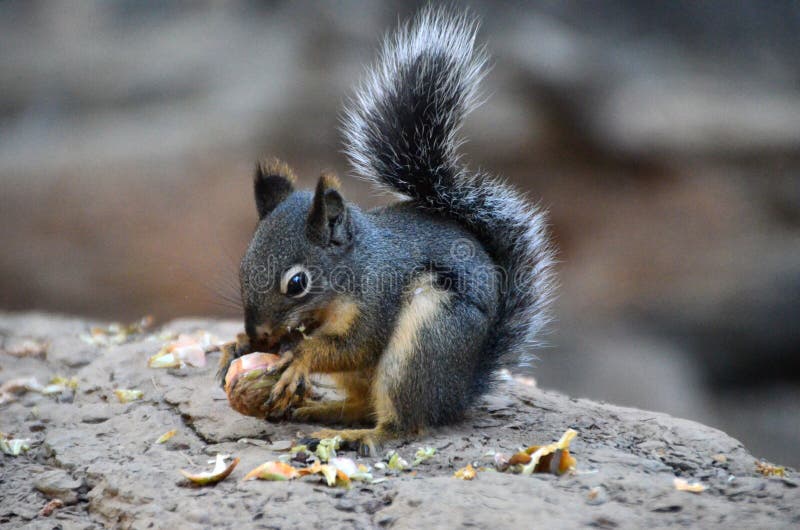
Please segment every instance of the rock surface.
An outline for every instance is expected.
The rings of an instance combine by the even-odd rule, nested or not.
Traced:
[[[19,357],[0,351],[0,383],[20,376],[34,376],[45,383],[55,374],[77,378],[78,389],[64,398],[29,393],[1,406],[0,430],[9,435],[31,439],[31,451],[17,457],[1,455],[0,524],[45,529],[57,524],[67,527],[195,528],[222,527],[377,527],[411,528],[452,526],[505,527],[659,527],[697,525],[712,527],[796,527],[800,522],[800,491],[794,470],[785,478],[768,478],[756,473],[754,458],[739,442],[716,429],[661,414],[574,399],[541,390],[521,379],[510,378],[480,404],[463,423],[431,432],[416,440],[403,440],[387,445],[409,460],[420,445],[437,448],[434,458],[377,484],[355,486],[351,489],[329,488],[311,478],[290,482],[242,482],[243,474],[265,461],[277,459],[280,447],[315,426],[289,423],[271,424],[234,413],[213,381],[216,357],[211,353],[207,367],[160,370],[146,368],[147,358],[158,350],[162,340],[153,334],[138,335],[125,344],[104,347],[87,344],[78,337],[92,326],[81,320],[33,314],[0,314],[0,333],[4,344],[26,338],[49,342],[46,357]],[[488,451],[514,452],[520,446],[553,441],[568,427],[580,432],[572,447],[578,460],[577,472],[559,477],[548,475],[519,476],[483,470],[470,482],[453,479],[453,471],[469,463],[489,465]],[[190,488],[180,475],[178,469],[204,469],[217,452],[241,457],[241,463],[229,478],[213,487]],[[168,323],[160,331],[208,330],[227,341],[240,328],[237,322],[182,320]],[[674,490],[675,476],[702,482],[708,489],[698,494]],[[113,393],[118,388],[143,390],[143,400],[120,404]],[[61,498],[65,504],[48,517],[38,514],[51,498]],[[162,445],[153,442],[171,428],[179,433]],[[358,460],[374,466],[378,457]]]

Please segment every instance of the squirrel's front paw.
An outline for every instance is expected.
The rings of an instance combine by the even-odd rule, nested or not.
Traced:
[[[216,376],[220,386],[224,388],[226,375],[232,362],[236,359],[251,352],[251,348],[249,340],[245,334],[238,334],[236,341],[226,343],[219,346],[219,350],[221,354],[218,370]]]
[[[266,405],[269,411],[269,417],[273,419],[278,419],[286,417],[289,410],[292,406],[302,402],[309,388],[309,371],[302,363],[292,362],[290,358],[284,366],[280,368],[283,372],[280,378],[273,387]]]

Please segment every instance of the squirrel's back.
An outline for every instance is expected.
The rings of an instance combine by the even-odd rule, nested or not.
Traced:
[[[462,143],[457,133],[463,119],[477,104],[477,86],[484,74],[487,57],[483,49],[475,49],[477,23],[466,15],[429,7],[385,41],[378,60],[353,98],[343,120],[346,151],[357,175],[410,200],[417,208],[455,221],[475,235],[492,258],[502,274],[501,299],[479,372],[488,373],[497,366],[501,356],[526,361],[541,329],[549,320],[547,310],[553,286],[553,252],[547,236],[544,216],[517,191],[496,178],[469,170],[459,162],[458,146]]]

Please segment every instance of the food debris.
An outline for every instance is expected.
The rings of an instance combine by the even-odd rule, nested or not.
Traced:
[[[339,485],[338,486],[350,487],[350,479],[345,472],[339,469],[335,466],[331,464],[323,464],[316,460],[311,466],[299,470],[300,476],[306,476],[316,474],[320,474],[325,478],[327,485],[331,487]]]
[[[10,346],[5,346],[2,350],[2,352],[15,357],[45,357],[49,346],[49,342],[38,341],[30,339],[25,339],[19,342],[14,343]]]
[[[412,463],[413,466],[416,466],[425,461],[433,457],[436,453],[436,449],[432,447],[425,447],[417,450],[414,461]]]
[[[356,467],[356,472],[348,475],[351,480],[356,480],[372,484],[376,483],[375,478],[374,480],[370,467],[363,464],[358,464]]]
[[[336,451],[340,448],[342,440],[341,436],[334,436],[336,437],[325,439],[321,439],[314,453],[322,462],[328,462],[331,458],[335,458],[337,455]],[[295,454],[296,451],[292,450]]]
[[[3,433],[0,432],[0,451],[9,456],[18,456],[23,452],[27,452],[30,448],[30,440],[26,439],[10,438]]]
[[[21,378],[16,378],[7,381],[0,386],[0,404],[6,403],[16,400],[18,395],[22,394],[28,391],[41,392],[44,387],[41,385],[35,377],[25,377]]]
[[[17,393],[21,393],[27,391],[34,391],[39,392],[44,388],[35,377],[23,377],[9,380],[0,387],[0,392]]]
[[[510,470],[524,474],[530,474],[536,472],[549,472],[555,474],[562,474],[575,468],[577,461],[569,454],[569,443],[578,435],[574,429],[568,429],[557,442],[542,446],[531,446],[523,452],[513,455],[508,463]],[[526,457],[531,457],[525,464]],[[518,464],[511,464],[516,460]]]
[[[195,367],[204,367],[206,363],[206,353],[218,347],[220,341],[206,331],[202,331],[192,334],[180,334],[176,340],[169,342],[162,347],[159,352],[148,359],[148,367],[155,368],[182,368],[187,365]]]
[[[114,392],[121,404],[122,403],[128,403],[132,401],[139,400],[143,398],[143,393],[141,390],[131,389],[116,389]]]
[[[113,323],[105,327],[95,327],[90,329],[88,333],[81,334],[79,337],[85,342],[91,345],[105,347],[122,344],[143,333],[153,325],[154,319],[151,315],[147,315],[138,321],[130,324]]]
[[[496,453],[493,455],[493,462],[494,460],[495,468],[499,471],[505,471],[509,466],[510,459],[502,453]]]
[[[280,461],[287,462],[295,462],[299,464],[306,464],[314,460],[315,460],[316,456],[312,454],[305,451],[300,451],[300,452],[285,454],[278,457]]]
[[[390,470],[401,471],[409,467],[408,462],[404,459],[395,451],[390,451],[387,456],[388,458],[388,467]]]
[[[272,461],[263,463],[245,476],[243,480],[251,480],[255,479],[264,480],[276,480],[281,481],[290,480],[311,475],[322,475],[329,486],[343,485],[350,486],[350,480],[346,473],[340,470],[335,466],[331,464],[324,464],[315,459],[314,463],[307,467],[298,469],[284,462],[278,462]]]
[[[464,480],[472,480],[477,477],[477,472],[471,463],[466,466],[460,469],[455,472],[454,477]]]
[[[0,387],[0,404],[15,401],[19,395],[29,392],[35,392],[47,395],[61,394],[69,390],[74,390],[78,387],[78,382],[76,378],[67,378],[59,376],[55,376],[49,381],[48,385],[44,386],[34,377],[30,377],[16,378],[8,381]]]
[[[273,481],[283,481],[295,479],[301,476],[297,469],[290,465],[283,462],[272,461],[268,461],[249,472],[244,478],[244,480],[251,480],[255,479]]]
[[[78,380],[75,378],[67,378],[60,376],[55,376],[49,381],[48,385],[41,389],[41,393],[45,395],[59,394],[71,390],[73,391],[77,389],[78,385]]]
[[[268,461],[254,469],[245,476],[244,480],[251,480],[255,479],[275,481],[287,481],[302,477],[314,475],[321,475],[325,480],[328,486],[350,487],[353,480],[370,483],[374,483],[369,467],[362,465],[357,465],[352,459],[341,457],[330,457],[328,463],[322,463],[319,459],[315,459],[312,464],[306,467],[296,468],[284,461]],[[297,450],[298,454],[306,451],[304,446],[297,446],[303,449]],[[332,441],[336,439],[327,439]]]
[[[56,376],[50,379],[48,385],[44,386],[34,377],[30,377],[16,378],[8,381],[0,387],[0,404],[15,401],[19,395],[29,392],[35,392],[47,395],[61,394],[70,390],[74,391],[78,387],[78,382],[76,378],[67,378],[60,376]]]
[[[716,454],[712,456],[712,459],[716,462],[720,464],[726,464],[728,460],[726,455],[719,453],[721,454]]]
[[[333,466],[329,464],[321,464],[317,462],[313,465],[307,468],[310,472],[318,473],[324,476],[325,479],[328,486],[335,486],[339,477],[339,471]],[[343,474],[342,480],[349,485],[349,479]]]
[[[49,517],[55,510],[60,508],[64,506],[64,502],[59,499],[52,499],[39,511],[39,515],[45,517]]]
[[[155,442],[155,444],[161,444],[165,443],[173,437],[174,437],[177,432],[177,429],[173,429],[161,435]]]
[[[690,483],[686,480],[681,478],[675,477],[673,481],[674,488],[678,491],[685,491],[695,493],[700,493],[706,490],[706,486],[703,485],[698,482]]]
[[[349,478],[359,473],[359,469],[355,462],[352,459],[343,457],[330,458],[329,463],[339,470],[340,470]]]
[[[230,475],[239,462],[239,458],[234,458],[230,464],[225,465],[226,455],[217,454],[215,461],[215,465],[212,471],[196,473],[191,473],[184,470],[180,470],[181,474],[190,481],[195,484],[202,486],[214,484],[223,480]]]
[[[330,458],[332,459],[328,462],[338,470],[337,476],[342,479],[341,474],[343,473],[349,481],[359,481],[369,483],[374,483],[369,467],[363,464],[356,464],[352,459],[343,457]]]
[[[258,352],[254,352],[240,357],[231,362],[225,377],[225,389],[230,405],[238,412],[245,415],[264,418],[269,411],[266,405],[268,395],[272,387],[279,378],[278,374],[273,373],[273,367],[280,359],[279,355]]]
[[[521,464],[525,465],[530,463],[532,459],[531,455],[526,452],[527,451],[523,451],[513,455],[508,459],[507,464],[510,466]]]
[[[756,471],[764,476],[771,477],[786,477],[786,470],[784,466],[778,466],[762,461],[755,461]]]

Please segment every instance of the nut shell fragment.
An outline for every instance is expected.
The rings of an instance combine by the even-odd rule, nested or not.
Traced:
[[[272,481],[285,481],[300,477],[300,473],[292,466],[283,462],[275,461],[268,461],[249,472],[243,480],[251,480],[256,479]]]
[[[165,443],[173,437],[174,437],[177,432],[177,429],[173,429],[165,433],[158,438],[155,443],[158,444],[163,444]]]
[[[177,339],[164,345],[159,352],[152,356],[148,360],[148,367],[153,368],[180,368],[186,365],[197,367],[204,367],[206,364],[206,352],[212,350],[216,344],[216,339],[206,332],[199,332],[192,335],[186,334],[179,335]]]
[[[230,475],[239,462],[239,458],[234,458],[230,464],[225,465],[225,458],[222,454],[217,454],[214,469],[209,472],[191,473],[184,470],[180,470],[181,474],[186,478],[193,483],[201,486],[214,484],[223,480]]]
[[[575,467],[576,461],[569,453],[569,444],[577,435],[576,431],[572,429],[568,429],[557,442],[541,446],[533,446],[528,448],[525,452],[531,456],[530,462],[524,465],[521,471],[522,474],[530,474],[534,472],[550,472],[556,474],[561,474]]]
[[[351,481],[347,474],[342,470],[331,464],[321,464],[318,460],[310,466],[299,470],[300,476],[319,474],[323,476],[328,486],[335,486],[340,485],[349,488]]]
[[[131,389],[116,389],[114,392],[120,403],[128,403],[132,401],[139,400],[143,398],[143,393],[141,390]]]
[[[691,483],[684,479],[676,477],[673,481],[674,488],[678,491],[684,491],[694,493],[700,493],[704,491],[707,487],[697,482]]]
[[[477,472],[475,468],[470,464],[466,464],[468,465],[456,471],[454,475],[456,479],[457,478],[464,480],[473,480],[477,476]]]
[[[781,466],[777,466],[769,463],[760,461],[756,461],[755,464],[757,472],[763,475],[768,477],[772,476],[777,477],[786,477],[786,471],[785,467]]]

